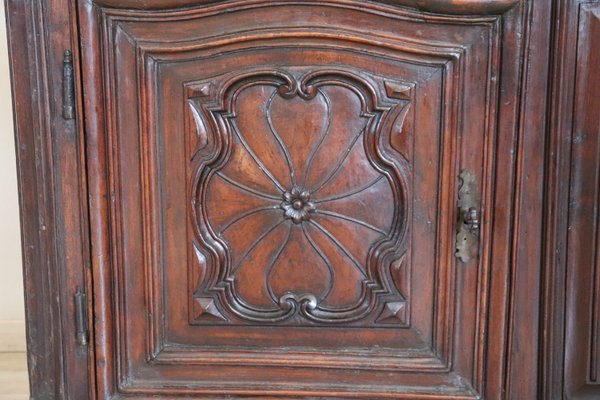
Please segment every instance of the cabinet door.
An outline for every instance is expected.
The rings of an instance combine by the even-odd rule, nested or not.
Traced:
[[[501,15],[456,16],[412,11],[395,5],[354,1],[230,1],[225,2],[89,1],[79,4],[91,199],[97,394],[99,398],[194,398],[244,396],[355,398],[481,398],[487,378],[502,369],[486,369],[486,356],[502,361],[502,348],[486,338],[492,320],[504,320],[504,315],[490,313],[488,298],[501,298],[505,276],[498,272],[496,286],[490,286],[490,270],[504,261],[491,257],[496,136],[500,74]],[[497,12],[507,1],[475,3],[473,13]],[[441,2],[440,11],[452,11],[452,6]],[[507,235],[498,234],[498,246]]]

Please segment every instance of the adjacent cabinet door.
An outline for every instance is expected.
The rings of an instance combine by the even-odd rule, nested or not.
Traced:
[[[473,5],[459,16],[418,12],[378,2],[338,1],[243,1],[202,4],[198,2],[82,1],[78,5],[92,228],[95,366],[98,398],[193,397],[237,395],[377,398],[404,397],[475,399],[483,395],[487,378],[501,380],[500,369],[486,366],[486,359],[503,359],[501,343],[488,339],[487,332],[505,319],[502,308],[490,309],[490,298],[501,298],[507,277],[504,257],[492,257],[494,241],[500,250],[507,235],[505,223],[494,228],[496,209],[494,205],[499,129],[510,133],[516,119],[508,113],[499,123],[500,82],[510,78],[511,67],[501,69],[503,14],[512,4]],[[505,86],[504,101],[515,103],[516,85]],[[506,52],[508,66],[518,58],[519,47]],[[492,271],[497,271],[495,286],[490,285]]]

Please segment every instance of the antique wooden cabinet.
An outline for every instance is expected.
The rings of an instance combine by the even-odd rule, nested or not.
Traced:
[[[600,1],[558,0],[289,0],[7,0],[21,199],[32,399],[216,399],[220,398],[427,399],[600,399],[600,99]]]

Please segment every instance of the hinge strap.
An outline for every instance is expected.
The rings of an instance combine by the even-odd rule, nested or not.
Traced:
[[[70,50],[66,50],[64,54],[63,65],[63,118],[66,120],[71,120],[75,118],[75,106],[74,83],[74,73],[72,52]]]
[[[75,303],[75,315],[76,333],[76,337],[78,345],[82,346],[86,346],[88,343],[87,316],[87,307],[86,294],[79,288],[77,288],[77,291],[74,297]]]

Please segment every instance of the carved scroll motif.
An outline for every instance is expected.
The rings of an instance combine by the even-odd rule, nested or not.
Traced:
[[[226,79],[211,91],[204,82],[187,89],[197,136],[197,143],[192,148],[192,212],[197,241],[195,245],[206,267],[193,294],[198,313],[226,320],[228,315],[237,320],[270,323],[335,323],[357,321],[377,311],[377,322],[403,318],[404,301],[390,275],[390,264],[405,252],[407,197],[407,161],[388,146],[390,131],[398,132],[410,101],[411,85],[388,81],[379,92],[376,82],[342,70],[319,70],[298,77],[289,71],[256,71]],[[394,88],[402,88],[402,96],[387,94]]]

